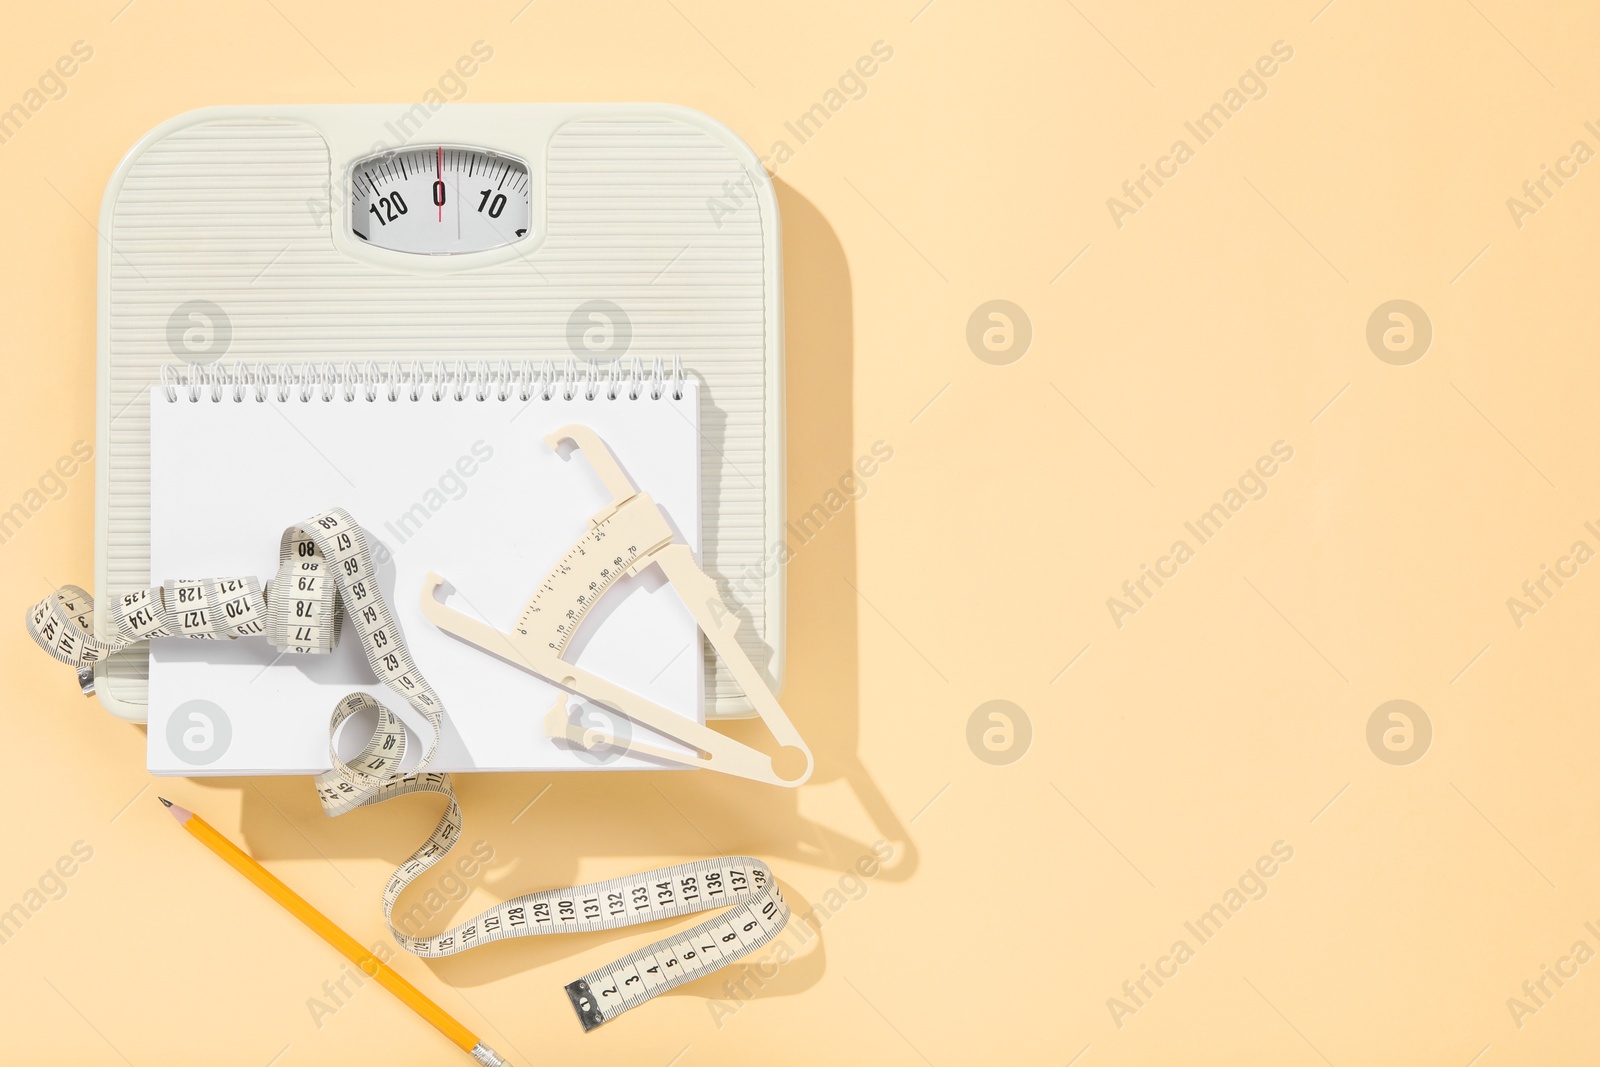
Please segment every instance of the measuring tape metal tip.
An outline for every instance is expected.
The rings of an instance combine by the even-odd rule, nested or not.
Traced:
[[[580,980],[569,984],[564,989],[586,1033],[602,1025],[605,1020],[603,1013],[596,1006],[587,983]]]

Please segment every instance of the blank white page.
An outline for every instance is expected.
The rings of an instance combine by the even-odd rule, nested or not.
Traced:
[[[540,581],[610,498],[581,449],[556,454],[542,438],[569,422],[587,425],[606,441],[628,475],[664,509],[681,539],[700,553],[698,390],[685,381],[682,396],[554,399],[364,399],[298,399],[212,398],[204,389],[196,402],[180,387],[176,402],[154,387],[151,398],[151,585],[173,578],[256,576],[264,583],[276,573],[280,537],[285,527],[335,506],[345,508],[365,530],[372,552],[391,556],[378,567],[380,584],[418,666],[445,705],[445,727],[433,768],[441,771],[625,769],[663,765],[631,756],[604,763],[545,738],[541,721],[561,691],[533,674],[439,631],[420,613],[419,594],[429,570],[448,579],[450,606],[509,631]],[[210,642],[171,637],[151,641],[148,765],[153,773],[186,775],[303,774],[327,770],[327,729],[334,704],[350,690],[365,690],[402,717],[411,731],[406,766],[413,766],[429,727],[400,697],[377,682],[355,641],[343,640],[331,655],[277,654],[261,636]],[[700,633],[690,614],[655,567],[622,580],[599,600],[566,654],[573,662],[695,721],[703,721]],[[342,756],[358,752],[371,726],[352,720],[339,740]],[[224,722],[183,739],[195,706]],[[673,746],[648,730],[634,728],[638,739]]]

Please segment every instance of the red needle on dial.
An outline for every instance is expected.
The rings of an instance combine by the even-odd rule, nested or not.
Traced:
[[[442,146],[438,146],[437,151],[437,167],[436,171],[438,179],[442,185]],[[442,222],[443,203],[442,199],[438,206],[438,221]]]

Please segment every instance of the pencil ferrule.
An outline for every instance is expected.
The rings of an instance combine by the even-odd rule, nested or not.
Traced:
[[[480,1042],[471,1049],[471,1054],[476,1061],[486,1067],[510,1067],[507,1061],[500,1057],[496,1052]]]

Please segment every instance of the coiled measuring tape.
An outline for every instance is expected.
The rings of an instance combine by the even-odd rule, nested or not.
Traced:
[[[111,604],[111,639],[95,637],[93,597],[77,586],[63,586],[28,610],[28,633],[50,656],[92,677],[92,664],[137,641],[172,636],[216,640],[263,634],[278,651],[325,655],[333,649],[343,628],[352,629],[376,677],[426,719],[433,731],[413,773],[399,773],[406,749],[405,727],[389,709],[363,692],[351,693],[336,704],[329,727],[329,769],[314,779],[324,813],[334,817],[414,792],[438,793],[446,798],[446,809],[429,837],[389,878],[382,893],[384,917],[396,944],[422,958],[448,957],[486,943],[518,937],[606,930],[728,907],[711,919],[640,949],[566,985],[565,990],[586,1032],[660,994],[748,955],[773,939],[786,923],[790,912],[767,865],[748,856],[707,859],[580,886],[536,892],[502,902],[452,929],[429,937],[410,937],[394,926],[393,909],[407,886],[447,855],[461,835],[462,818],[449,775],[427,771],[441,736],[444,706],[409,654],[402,633],[374,579],[377,573],[364,533],[346,511],[336,508],[290,527],[282,536],[278,573],[264,588],[254,577],[180,580],[122,595]],[[339,727],[354,714],[375,708],[378,725],[360,753],[347,763],[333,747]]]

